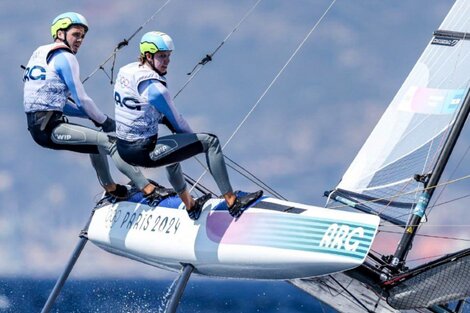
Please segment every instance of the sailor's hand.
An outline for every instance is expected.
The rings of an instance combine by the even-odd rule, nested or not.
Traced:
[[[100,128],[101,126],[101,124],[97,122],[90,118],[90,119],[95,126],[95,127]]]
[[[116,125],[115,120],[114,120],[108,116],[107,116],[106,120],[100,125],[103,131],[107,133],[111,132],[115,132],[116,129]]]

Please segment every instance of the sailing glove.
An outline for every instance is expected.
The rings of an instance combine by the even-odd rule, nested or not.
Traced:
[[[108,116],[107,116],[106,120],[101,124],[98,123],[94,121],[92,122],[94,123],[96,127],[101,127],[103,131],[107,133],[111,132],[115,132],[116,128],[115,120],[114,120]]]
[[[103,124],[101,126],[102,130],[107,133],[110,132],[114,132],[116,129],[116,125],[115,120],[109,117],[107,117]]]

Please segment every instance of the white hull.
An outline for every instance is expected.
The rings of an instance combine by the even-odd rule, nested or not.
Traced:
[[[196,221],[190,220],[178,198],[169,198],[156,207],[134,202],[121,202],[105,205],[96,209],[88,230],[88,238],[96,245],[110,252],[166,269],[180,270],[182,264],[192,264],[195,268],[194,272],[202,275],[224,277],[263,279],[288,279],[318,276],[346,270],[356,267],[364,261],[376,233],[380,218],[372,215],[339,211],[268,198],[264,198],[246,211],[238,220],[234,220],[227,212],[225,202],[219,199],[211,199],[205,205],[200,218]]]

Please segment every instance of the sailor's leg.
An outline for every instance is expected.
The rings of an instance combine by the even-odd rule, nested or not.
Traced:
[[[106,153],[107,155],[106,149],[104,149],[98,145],[98,136],[99,132],[83,126],[67,123],[62,123],[53,129],[51,138],[54,143],[66,147],[70,150],[85,153],[90,153],[90,159],[98,177],[99,182],[107,191],[110,187],[115,185],[110,173]]]
[[[187,159],[200,153],[206,153],[206,159],[210,172],[217,184],[222,194],[233,193],[226,168],[221,148],[218,140],[216,136],[209,134],[176,134],[162,137],[158,139],[155,148],[150,154],[150,158],[155,161],[156,166],[160,166],[177,163]]]
[[[187,208],[191,208],[195,202],[187,190],[181,167],[180,162],[189,158],[203,151],[202,145],[194,134],[174,134],[158,138],[157,143],[153,151],[148,155],[153,162],[153,167],[166,166],[167,177],[174,190],[177,192]]]
[[[117,168],[130,179],[133,181],[140,190],[150,184],[149,182],[138,169],[126,163],[122,160],[117,152],[115,145],[115,141],[110,138],[106,133],[101,132],[79,125],[67,123],[62,123],[52,130],[52,138],[53,142],[59,145],[67,145],[71,151],[88,152],[85,147],[93,147],[97,153],[89,154],[101,185],[109,192],[114,191],[118,186],[114,182],[111,176],[106,155],[110,155],[115,163]],[[118,194],[124,194],[123,189]]]
[[[197,154],[203,152],[203,146],[195,134],[178,134],[167,136],[158,139],[157,144],[149,156],[154,162],[154,166],[161,166],[166,165],[167,177],[172,186],[179,196],[185,205],[187,211],[190,218],[194,220],[198,219],[201,213],[204,203],[210,198],[211,194],[205,195],[195,200],[194,200],[187,188],[182,171],[181,166],[179,162]]]
[[[101,147],[98,147],[99,153],[97,154],[90,154],[90,159],[94,169],[96,173],[101,186],[105,187],[108,186],[115,184],[115,183],[112,178],[109,170],[109,166],[106,153]]]
[[[153,151],[149,155],[155,166],[165,166],[183,161],[203,152],[203,146],[195,134],[189,133],[183,134],[176,134],[165,136],[158,138]]]
[[[220,191],[223,195],[229,193],[233,193],[233,191],[229,178],[221,146],[218,139],[215,135],[203,133],[198,133],[197,137],[203,145],[206,156],[206,160],[209,170],[215,181]]]
[[[170,183],[175,191],[179,194],[183,192],[185,190],[187,186],[183,176],[182,169],[180,163],[176,163],[165,167],[166,168],[167,178]]]
[[[154,149],[150,154],[150,158],[155,162],[155,166],[161,166],[179,162],[186,159],[203,152],[206,154],[206,160],[211,174],[228,205],[230,214],[235,217],[239,217],[243,211],[263,195],[262,190],[237,197],[233,191],[227,171],[221,146],[218,139],[215,135],[203,133],[196,134],[176,134],[162,137],[158,139]]]
[[[118,170],[130,179],[136,186],[140,190],[144,190],[150,183],[148,179],[143,175],[139,168],[132,166],[124,161],[120,156],[117,150],[115,142],[111,140],[110,140],[104,143],[108,153],[111,157]]]
[[[171,185],[185,205],[186,208],[190,208],[193,207],[195,202],[191,195],[187,189],[187,185],[183,175],[180,163],[176,163],[165,167],[167,175],[167,178]]]
[[[236,218],[240,217],[244,210],[245,210],[262,196],[263,192],[261,190],[250,193],[239,192],[235,195],[231,186],[228,175],[221,147],[218,139],[215,135],[209,134],[197,134],[198,138],[203,144],[207,162],[209,169],[226,201],[228,206],[229,212],[232,216]]]

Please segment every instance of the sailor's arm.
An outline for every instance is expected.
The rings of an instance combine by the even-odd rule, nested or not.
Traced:
[[[79,77],[79,65],[77,59],[72,53],[64,52],[60,52],[55,54],[51,61],[51,62],[59,76],[60,76],[66,85],[70,93],[73,103],[67,103],[67,107],[65,111],[75,112],[74,116],[80,116],[77,111],[82,111],[85,115],[97,124],[102,125],[108,117],[99,109],[91,98],[87,94]]]
[[[177,133],[193,133],[192,129],[187,122],[180,113],[179,113],[174,105],[170,95],[167,88],[161,84],[160,82],[149,84],[148,97],[149,103],[154,106],[159,112],[163,114],[169,124],[171,130]]]

